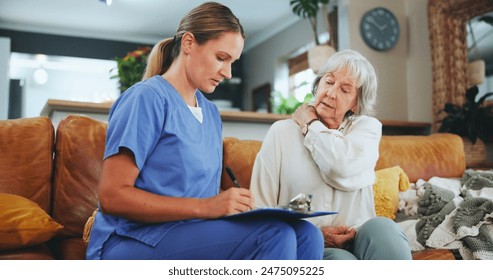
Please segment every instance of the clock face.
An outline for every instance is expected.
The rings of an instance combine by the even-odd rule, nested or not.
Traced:
[[[369,10],[366,14],[364,14],[361,20],[360,27],[361,35],[365,43],[371,48],[378,51],[384,51],[393,48],[397,43],[400,33],[399,23],[393,13],[387,9],[380,7]]]

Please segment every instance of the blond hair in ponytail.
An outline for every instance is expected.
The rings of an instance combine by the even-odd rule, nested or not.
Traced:
[[[213,2],[206,2],[190,11],[181,21],[175,36],[171,38],[167,38],[162,40],[155,45],[149,54],[146,69],[142,80],[145,80],[155,75],[162,75],[167,71],[173,62],[179,56],[181,45],[181,38],[185,32],[189,32],[193,34],[196,41],[201,45],[212,39],[216,39],[225,32],[239,32],[245,39],[244,31],[239,20],[232,12],[229,8],[221,4]]]
[[[174,44],[174,38],[166,38],[154,45],[154,46],[149,54],[145,71],[142,80],[145,80],[153,76],[162,74],[168,69],[175,57],[169,55],[173,52]],[[168,63],[167,67],[164,63]],[[164,67],[165,71],[162,71]]]

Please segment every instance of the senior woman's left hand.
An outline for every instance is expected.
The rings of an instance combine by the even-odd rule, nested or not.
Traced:
[[[303,104],[299,107],[296,110],[292,115],[292,118],[300,127],[304,125],[314,119],[318,119],[318,116],[316,111],[314,107],[311,105],[304,103],[306,104]]]
[[[354,229],[346,226],[330,226],[326,227],[322,227],[321,229],[324,239],[325,247],[338,248],[344,248],[347,243],[354,239],[356,233]]]

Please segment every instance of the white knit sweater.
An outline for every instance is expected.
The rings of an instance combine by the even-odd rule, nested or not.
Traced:
[[[360,116],[351,121],[344,121],[338,130],[328,129],[320,121],[316,121],[311,124],[306,137],[302,136],[299,126],[291,119],[278,121],[271,126],[263,142],[254,164],[250,188],[254,196],[257,207],[269,207],[284,206],[299,193],[312,194],[312,211],[335,211],[339,214],[308,219],[319,227],[333,225],[345,225],[357,228],[367,220],[376,216],[375,212],[372,186],[375,180],[374,168],[378,159],[382,125],[377,119],[365,116]]]

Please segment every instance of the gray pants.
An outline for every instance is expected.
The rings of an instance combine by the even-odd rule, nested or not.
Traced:
[[[357,231],[354,240],[345,249],[333,248],[325,248],[324,255],[324,259],[329,260],[408,260],[412,259],[410,248],[406,237],[397,224],[390,219],[382,217],[376,217],[365,222]]]

